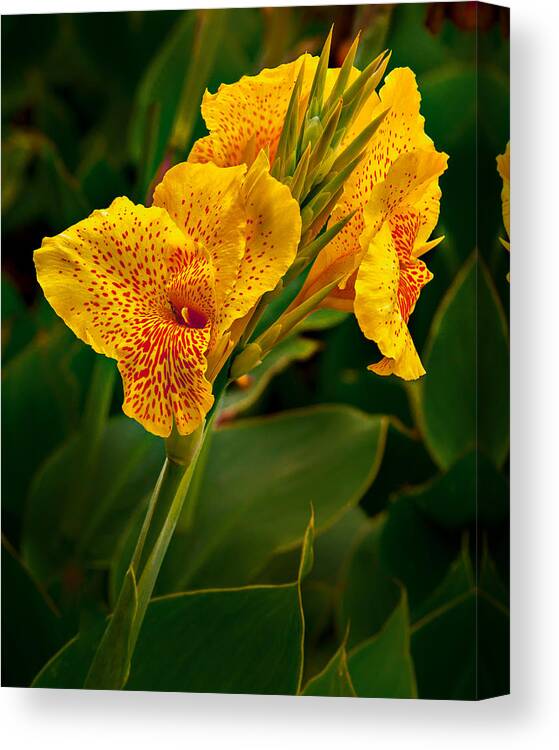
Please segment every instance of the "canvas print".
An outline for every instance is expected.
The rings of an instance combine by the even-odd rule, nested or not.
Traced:
[[[16,687],[475,700],[506,694],[509,688],[509,488],[508,316],[510,271],[509,11],[477,1],[14,16],[2,18],[2,685]]]

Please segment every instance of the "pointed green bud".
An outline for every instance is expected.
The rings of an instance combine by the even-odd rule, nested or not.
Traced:
[[[262,348],[255,342],[250,344],[236,356],[232,363],[230,373],[232,378],[236,379],[249,372],[262,362]]]
[[[309,120],[320,115],[323,105],[323,99],[331,48],[333,30],[332,26],[322,49],[309,96],[309,102],[307,112],[307,116]]]
[[[313,117],[305,126],[302,140],[301,151],[304,151],[308,145],[314,146],[322,135],[323,127],[319,117]]]
[[[290,331],[312,312],[313,312],[328,295],[340,282],[346,274],[341,275],[332,282],[321,289],[313,295],[291,310],[282,314],[278,320],[276,325],[281,327],[282,340],[288,335]],[[280,341],[277,337],[275,342]]]
[[[318,182],[317,175],[318,170],[323,166],[323,162],[336,131],[343,104],[341,97],[326,123],[322,132],[312,151],[309,168],[309,172],[305,187],[307,193],[314,183]]]
[[[335,174],[324,184],[323,183],[301,213],[303,224],[303,232],[307,230],[311,224],[323,212],[326,207],[331,205],[332,197],[343,189],[344,184],[349,176],[362,159],[365,154],[361,153],[341,170]]]
[[[335,83],[324,109],[327,112],[334,107],[338,98],[343,95],[347,85],[355,59],[360,39],[361,32],[359,32],[355,38],[348,52],[340,69]]]
[[[256,341],[255,345],[259,346],[262,352],[267,352],[275,345],[283,331],[282,325],[278,322],[265,331]]]
[[[332,241],[335,237],[347,224],[355,215],[356,211],[354,211],[330,227],[308,244],[304,246],[300,252],[300,259],[306,264],[313,261],[324,247]]]
[[[293,161],[293,169],[296,156],[296,147],[298,138],[299,122],[299,101],[301,94],[305,65],[305,61],[303,60],[293,89],[291,95],[277,149],[272,175],[278,179],[282,179],[287,174],[293,174],[289,169],[289,163]],[[276,161],[281,165],[276,168]]]
[[[329,198],[324,204],[324,206],[315,212],[314,218],[308,227],[307,226],[303,237],[305,244],[306,244],[315,238],[325,225],[331,213],[341,198],[343,191],[343,187],[340,187],[337,192],[331,194]]]
[[[290,187],[291,191],[293,197],[300,202],[305,197],[305,193],[303,191],[307,177],[311,152],[311,145],[309,143],[298,164],[292,179]]]

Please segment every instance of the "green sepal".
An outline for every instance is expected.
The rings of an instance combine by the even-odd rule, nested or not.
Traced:
[[[259,344],[255,343],[251,343],[236,356],[232,363],[230,372],[231,378],[236,379],[249,372],[261,362],[262,358],[263,350]]]

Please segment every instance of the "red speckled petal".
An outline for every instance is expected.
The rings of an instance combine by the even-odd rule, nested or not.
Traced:
[[[154,205],[165,208],[181,231],[209,253],[215,270],[216,306],[220,308],[233,287],[238,274],[240,262],[245,251],[246,219],[241,190],[246,168],[242,166],[223,168],[210,164],[197,164],[181,163],[168,171],[154,192]]]
[[[249,171],[243,186],[243,198],[246,215],[246,246],[234,287],[218,314],[217,335],[229,328],[232,322],[246,315],[265,292],[273,290],[295,259],[301,232],[301,222],[299,206],[287,187],[269,175],[269,163],[262,151]]]
[[[213,269],[209,260],[176,226],[163,209],[138,207],[125,198],[117,198],[107,210],[99,211],[53,238],[46,238],[34,256],[38,279],[50,304],[76,334],[98,352],[117,359],[123,377],[125,393],[124,411],[157,435],[167,436],[171,430],[173,416],[181,432],[190,432],[196,428],[212,402],[211,389],[204,376],[206,351],[215,308]]]
[[[384,376],[393,372],[406,379],[415,379],[424,373],[406,323],[414,309],[423,286],[431,280],[432,275],[423,262],[415,257],[414,250],[421,224],[421,216],[412,206],[392,215],[389,222],[385,222],[372,240],[359,268],[355,285],[355,313],[361,328],[366,336],[377,343],[385,359],[369,368]]]
[[[233,84],[221,85],[215,94],[205,93],[202,104],[202,115],[211,134],[195,142],[188,161],[201,163],[212,162],[219,166],[230,166],[246,163],[250,164],[260,150],[269,147],[270,160],[273,162],[291,94],[301,65],[305,62],[305,76],[303,92],[309,92],[318,59],[306,54],[296,60],[273,69],[265,69],[255,76],[244,76]]]

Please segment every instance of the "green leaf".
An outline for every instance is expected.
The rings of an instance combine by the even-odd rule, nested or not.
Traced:
[[[290,337],[273,348],[260,365],[250,373],[248,387],[233,383],[226,392],[222,402],[222,409],[220,415],[220,421],[227,421],[248,410],[255,405],[274,376],[286,369],[292,362],[304,361],[312,357],[319,348],[319,343],[310,339],[299,337]]]
[[[357,696],[356,695],[348,669],[346,646],[345,642],[343,642],[323,671],[308,681],[304,689],[301,694],[307,696],[353,697]]]
[[[360,330],[353,314],[326,334],[323,348],[318,357],[319,372],[316,396],[317,402],[346,403],[371,413],[379,413],[397,416],[404,424],[411,424],[412,420],[406,391],[401,381],[395,378],[381,378],[366,370],[367,366],[375,360],[375,350],[371,342],[367,341]]]
[[[296,694],[301,660],[300,643],[302,632],[296,583],[283,586],[193,592],[158,598],[150,603],[138,641],[127,686],[128,690],[209,692],[273,694]],[[99,641],[101,628],[72,640],[41,673],[34,682],[34,687],[80,688],[83,684],[89,664]]]
[[[188,68],[183,85],[178,107],[175,117],[170,146],[178,151],[179,158],[185,158],[187,154],[187,147],[190,142],[194,127],[199,115],[200,102],[211,73],[217,53],[220,48],[228,27],[232,22],[231,11],[227,9],[199,10],[197,16],[197,27],[194,39],[194,43],[189,55]]]
[[[46,581],[59,574],[70,558],[82,566],[97,567],[107,566],[132,513],[139,507],[153,486],[164,457],[162,442],[148,433],[135,422],[122,415],[110,419],[103,433],[96,463],[91,474],[92,478],[87,497],[68,492],[68,488],[79,486],[79,479],[84,469],[84,457],[79,433],[75,435],[50,457],[36,477],[31,488],[24,532],[23,548],[26,561],[40,579]]]
[[[443,582],[424,604],[420,616],[412,626],[412,652],[416,670],[419,693],[422,698],[437,699],[475,700],[508,693],[509,668],[509,621],[507,608],[492,595],[481,587],[481,580],[487,581],[488,573],[480,577],[480,585],[476,587],[475,576],[465,542],[461,554],[451,566]]]
[[[174,27],[160,50],[146,70],[144,77],[138,89],[130,137],[130,146],[132,157],[137,164],[143,163],[142,169],[144,176],[141,192],[145,192],[164,156],[171,134],[195,38],[196,24],[196,15],[193,11],[184,14]]]
[[[342,592],[338,609],[338,628],[342,633],[345,628],[349,628],[349,648],[370,637],[379,631],[400,600],[400,589],[384,566],[380,555],[380,543],[384,526],[387,518],[381,515],[366,524],[360,536],[351,551],[351,556],[342,583]]]
[[[410,652],[410,628],[406,594],[402,592],[400,602],[386,622],[380,633],[356,647],[349,655],[349,672],[358,697],[411,698],[418,697],[413,664]]]
[[[161,591],[178,591],[188,587],[227,586],[252,581],[276,552],[300,546],[307,519],[309,504],[314,505],[317,533],[321,533],[358,502],[376,474],[383,448],[385,425],[383,417],[372,417],[346,407],[328,406],[284,413],[278,416],[247,420],[217,430],[212,441],[206,472],[200,488],[198,508],[189,532],[176,534],[171,544],[160,579]]]
[[[508,514],[508,486],[503,476],[497,472],[494,466],[484,455],[471,452],[459,460],[444,474],[424,485],[410,490],[407,494],[424,513],[444,528],[453,529],[464,527],[476,523],[484,525],[494,525],[505,520]]]
[[[12,687],[28,687],[38,670],[62,645],[64,634],[61,620],[55,611],[54,607],[32,578],[28,570],[22,565],[9,545],[2,540],[2,685]]]
[[[307,572],[312,559],[313,514],[306,528],[297,581],[279,586],[262,586],[190,592],[157,598],[150,602],[137,642],[126,690],[132,690],[266,694],[296,694],[300,687],[303,657],[304,621],[300,598],[301,578]],[[44,668],[33,683],[34,687],[78,688],[82,686],[104,629],[102,623],[70,641]]]
[[[34,473],[45,458],[77,425],[80,392],[79,385],[70,368],[72,359],[81,347],[68,329],[57,325],[53,330],[41,333],[2,369],[2,432],[10,439],[4,441],[2,482],[3,496],[3,509],[19,516],[23,513],[27,493]]]
[[[419,510],[411,497],[400,495],[389,506],[387,519],[382,532],[381,544],[381,559],[387,573],[403,583],[407,590],[410,608],[413,614],[415,610],[443,579],[459,548],[459,538],[447,535]]]
[[[372,516],[384,510],[388,505],[391,497],[412,485],[425,481],[433,476],[437,470],[429,454],[416,431],[407,428],[397,419],[391,418],[388,425],[386,444],[382,464],[375,482],[369,489],[361,501],[362,507]]]
[[[434,319],[424,361],[428,375],[411,391],[417,400],[418,414],[428,448],[439,466],[447,469],[461,456],[475,447],[477,441],[480,449],[500,467],[508,452],[508,337],[503,313],[489,277],[483,266],[474,255],[465,265],[448,291]]]

